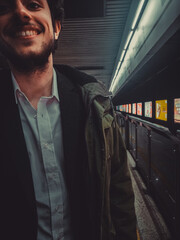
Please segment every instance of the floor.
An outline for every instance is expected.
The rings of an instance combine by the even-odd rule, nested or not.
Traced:
[[[160,213],[159,212],[157,207],[152,198],[147,194],[146,187],[143,182],[135,167],[135,162],[130,153],[128,151],[128,162],[132,180],[133,188],[135,195],[135,207],[137,219],[137,229],[138,240],[173,240],[171,237],[167,227]]]

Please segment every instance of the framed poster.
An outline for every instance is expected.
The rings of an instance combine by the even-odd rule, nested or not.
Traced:
[[[152,118],[152,101],[148,101],[150,102],[145,102],[144,109],[144,116],[150,118]]]
[[[137,115],[142,116],[142,103],[137,103]]]
[[[157,100],[156,103],[156,119],[160,120],[167,121],[167,100]]]
[[[176,98],[178,99],[174,99],[174,122],[176,123],[180,123],[180,98]]]

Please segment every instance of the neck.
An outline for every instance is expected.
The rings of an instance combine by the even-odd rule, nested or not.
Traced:
[[[31,103],[34,108],[37,109],[37,107],[39,100],[42,96],[46,96],[47,97],[51,95],[52,91],[53,70],[53,63],[52,56],[50,56],[49,59],[48,63],[42,68],[26,73],[18,71],[12,66],[11,65],[11,70],[21,90],[26,96]]]

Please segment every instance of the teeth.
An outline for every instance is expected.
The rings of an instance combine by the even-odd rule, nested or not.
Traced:
[[[25,37],[23,36],[30,36],[37,35],[37,32],[32,30],[29,30],[25,31],[17,32],[16,35],[17,37],[21,36]]]

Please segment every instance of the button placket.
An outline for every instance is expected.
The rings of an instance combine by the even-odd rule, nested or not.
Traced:
[[[68,200],[66,194],[66,188],[64,178],[64,155],[63,151],[62,131],[59,102],[59,98],[57,97],[42,97],[39,102],[36,110],[31,104],[24,94],[18,94],[18,90],[16,90],[16,101],[20,110],[24,134],[27,145],[30,152],[27,154],[33,154],[30,158],[36,199],[38,203],[37,210],[37,214],[40,220],[39,222],[38,237],[41,239],[46,239],[47,233],[53,240],[65,238],[61,235],[65,228],[67,235],[69,235],[67,229],[70,229],[69,225],[70,221],[69,222],[70,217],[63,217],[69,215],[65,214],[68,212],[69,206]],[[52,95],[54,96],[54,90]],[[53,224],[49,224],[50,221]],[[43,148],[43,143],[45,144]]]
[[[62,207],[62,212],[60,209],[57,205],[57,202],[60,203],[59,205],[63,203],[62,193],[63,192],[59,190],[62,189],[59,174],[57,170],[58,169],[55,154],[52,135],[51,130],[51,126],[49,117],[46,105],[46,103],[48,99],[42,99],[42,101],[39,101],[38,106],[38,115],[37,119],[40,136],[40,141],[42,153],[43,162],[49,191],[50,203],[52,212],[51,217],[53,239],[56,239],[57,229],[59,229],[62,227],[61,225],[63,221],[63,204]],[[60,212],[60,214],[57,213]]]

